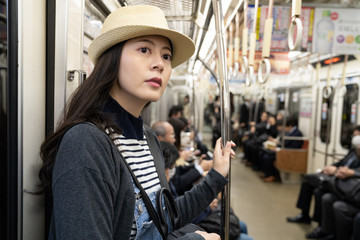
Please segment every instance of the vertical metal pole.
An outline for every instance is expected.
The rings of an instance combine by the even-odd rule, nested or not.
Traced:
[[[221,6],[221,0],[212,0],[213,6],[213,10],[215,19],[216,33],[217,52],[218,58],[218,65],[220,88],[221,114],[221,129],[222,141],[224,147],[226,142],[230,140],[230,99],[228,81],[228,76],[226,58],[225,31],[224,31],[223,16]],[[230,183],[231,163],[230,165],[228,177],[229,183],[225,187],[222,193],[222,203],[221,226],[221,239],[229,240],[230,202]]]
[[[330,103],[328,107],[327,121],[326,132],[326,138],[325,155],[325,166],[329,165],[328,164],[328,158],[329,154],[328,152],[330,141],[331,127],[332,119],[331,121],[332,116],[333,102],[334,90],[330,96],[329,95],[330,101]]]
[[[285,102],[284,109],[285,113],[283,117],[282,131],[281,134],[281,148],[284,148],[285,142],[284,135],[285,137],[285,129],[287,118],[291,115],[289,109],[290,95],[290,91],[289,87],[286,88],[285,97]],[[287,112],[290,115],[288,116],[287,117]]]

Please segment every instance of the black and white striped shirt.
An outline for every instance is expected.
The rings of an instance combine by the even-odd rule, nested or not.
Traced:
[[[122,135],[116,134],[112,134],[112,139],[124,158],[127,162],[147,194],[149,194],[158,191],[161,187],[158,175],[155,168],[153,156],[152,157],[145,135],[143,140],[131,139],[127,139]],[[131,233],[130,239],[135,239],[137,231],[135,217],[134,218]]]
[[[121,153],[131,168],[147,194],[155,192],[160,189],[160,181],[155,166],[153,157],[151,154],[146,138],[143,131],[143,121],[141,117],[135,117],[129,113],[111,97],[109,96],[104,108],[104,111],[111,114],[115,118],[115,122],[122,131],[121,135],[116,133],[110,129],[107,129],[107,133],[111,132],[110,136]],[[137,232],[135,220],[135,214],[134,217],[130,239],[135,239]]]

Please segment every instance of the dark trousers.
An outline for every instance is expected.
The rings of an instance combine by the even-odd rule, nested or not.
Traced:
[[[350,204],[340,200],[335,194],[331,193],[327,193],[322,197],[323,217],[322,215],[323,220],[322,231],[326,233],[335,235],[337,240],[347,240],[354,239],[352,240],[360,239],[359,231],[360,227],[360,208],[355,207]],[[353,238],[350,237],[353,235]]]
[[[249,151],[252,139],[248,139],[244,141],[243,152],[244,150],[244,156],[249,162],[250,156],[249,158],[250,154],[250,149]]]
[[[360,240],[360,213],[357,213],[354,219],[353,220],[353,233],[352,240]]]
[[[301,209],[303,214],[307,216],[309,216],[310,207],[312,198],[312,195],[314,195],[315,204],[314,209],[313,220],[318,222],[321,226],[321,198],[324,193],[322,190],[310,184],[306,181],[303,181],[301,187],[297,203],[297,208]]]
[[[252,163],[252,167],[255,169],[258,169],[259,167],[259,153],[260,147],[258,145],[254,144],[249,146],[249,156],[248,160]]]
[[[259,156],[259,160],[258,158],[260,168],[263,172],[265,175],[265,177],[274,176],[279,176],[279,172],[278,171],[274,166],[274,162],[276,159],[276,153],[274,152],[261,150]]]

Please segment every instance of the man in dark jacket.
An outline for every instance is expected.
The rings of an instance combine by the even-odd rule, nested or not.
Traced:
[[[263,180],[266,182],[271,182],[276,181],[279,175],[279,174],[278,170],[274,167],[274,162],[276,159],[276,151],[272,151],[268,150],[270,151],[264,151],[260,152],[259,160],[260,164],[260,167],[264,174],[264,176]],[[285,136],[299,137],[303,136],[301,132],[297,127],[297,119],[292,117],[290,119],[290,117],[286,120],[285,129]],[[303,144],[303,140],[285,140],[284,143],[284,148],[301,148]],[[277,124],[280,128],[282,124],[282,121],[280,121]],[[281,147],[281,143],[282,141],[278,142],[278,147]]]
[[[329,166],[324,167],[320,174],[306,174],[302,183],[296,207],[301,209],[301,213],[293,217],[287,217],[287,222],[301,223],[305,223],[310,224],[311,220],[318,222],[321,227],[321,199],[323,195],[327,190],[323,189],[319,185],[321,177],[334,175],[339,167],[347,167],[351,169],[360,167],[360,162],[358,159],[354,148],[352,148],[345,157],[341,160]],[[308,238],[317,238],[320,232],[320,228],[318,227],[311,232],[305,235]],[[310,218],[309,213],[312,196],[314,194],[315,200],[314,213],[312,219]],[[353,142],[356,137],[360,135],[360,126],[355,126],[353,133]]]
[[[250,115],[250,107],[249,98],[244,97],[243,99],[244,101],[240,107],[240,117],[239,121],[240,127],[241,128],[246,130],[247,129],[249,125]]]
[[[359,234],[360,206],[348,202],[342,201],[336,194],[328,192],[322,196],[322,226],[316,231],[318,232],[317,237],[322,240],[323,239],[328,240],[335,239],[344,240],[348,239],[359,240],[360,238]],[[347,167],[339,167],[335,174],[336,177],[340,179],[355,178],[360,178],[360,168],[355,169],[351,169]],[[358,157],[359,158],[360,149],[358,149]]]

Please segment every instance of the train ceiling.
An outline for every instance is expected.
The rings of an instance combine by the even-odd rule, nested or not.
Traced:
[[[209,70],[214,67],[206,66],[207,63],[211,63],[214,56],[215,46],[215,35],[212,28],[211,21],[213,21],[213,15],[211,5],[212,0],[170,0],[166,1],[152,0],[87,0],[96,6],[105,16],[120,6],[145,4],[158,6],[165,12],[170,28],[174,29],[183,33],[193,39],[197,47],[197,51],[193,57],[187,62],[176,68],[176,71],[173,72],[173,76],[182,76],[187,73],[196,72],[196,65],[202,65],[198,60],[201,60]],[[302,0],[302,6],[321,7],[344,8],[360,8],[360,0]],[[243,6],[243,0],[222,0],[222,8],[224,16],[224,22],[227,28],[233,20],[236,12],[241,10]],[[274,5],[290,6],[293,0],[274,0]],[[268,0],[260,0],[259,5],[268,5]],[[255,0],[250,0],[248,4],[254,4]]]

